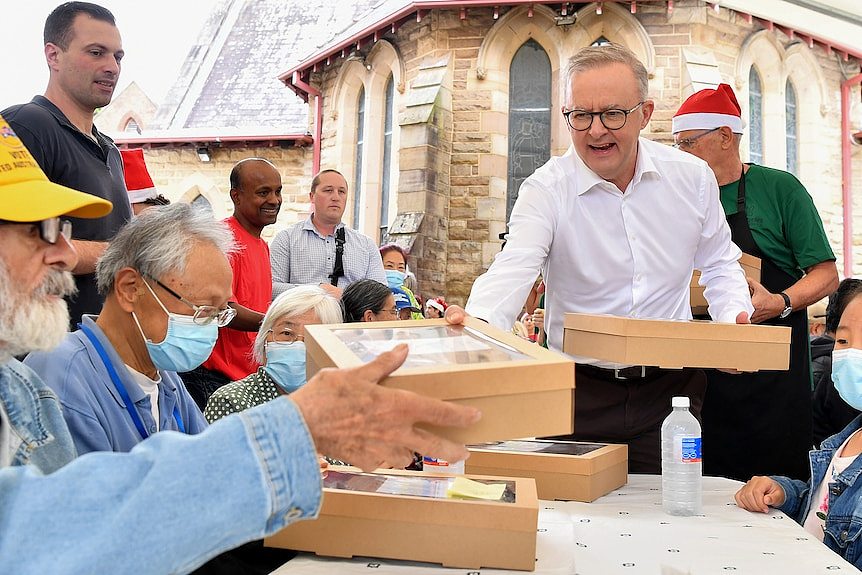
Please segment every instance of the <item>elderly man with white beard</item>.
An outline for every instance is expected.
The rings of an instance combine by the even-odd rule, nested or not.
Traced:
[[[76,459],[74,447],[54,394],[33,371],[13,357],[38,349],[47,349],[63,340],[69,315],[64,300],[77,256],[69,241],[71,230],[62,217],[100,218],[110,210],[109,202],[49,182],[7,123],[0,119],[0,308],[0,573],[49,573],[58,571],[81,573],[186,573],[226,550],[277,531],[294,521],[316,517],[321,504],[321,482],[316,451],[371,469],[386,461],[396,465],[408,465],[416,451],[453,461],[467,457],[466,448],[418,428],[416,424],[465,427],[480,419],[476,410],[376,385],[405,361],[407,350],[404,345],[361,367],[348,370],[324,370],[294,394],[223,419],[196,436],[167,432],[154,434],[127,453],[94,452]],[[196,479],[206,477],[206,490]]]

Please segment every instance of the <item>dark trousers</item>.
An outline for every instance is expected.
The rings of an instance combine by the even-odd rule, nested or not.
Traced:
[[[202,412],[203,412],[210,397],[215,391],[226,384],[231,383],[231,379],[219,372],[210,370],[200,365],[199,367],[191,371],[178,374],[183,381],[189,393]]]
[[[609,443],[623,443],[628,445],[628,460],[630,473],[661,474],[661,440],[660,433],[662,422],[671,411],[671,398],[675,396],[686,396],[690,398],[692,414],[699,419],[706,388],[706,379],[704,371],[697,369],[669,370],[650,368],[646,376],[622,380],[615,378],[612,370],[606,370],[584,365],[576,365],[574,434],[556,438]]]

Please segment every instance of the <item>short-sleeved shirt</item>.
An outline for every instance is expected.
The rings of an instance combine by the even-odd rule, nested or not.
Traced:
[[[232,294],[231,300],[245,307],[262,314],[266,312],[272,299],[272,279],[269,248],[266,242],[245,230],[235,217],[231,216],[225,220],[232,232],[239,249],[231,254],[229,258],[233,273]],[[238,380],[255,371],[259,365],[251,357],[252,348],[257,332],[240,331],[226,327],[220,328],[218,340],[208,360],[203,364],[205,368],[222,373],[231,380]]]
[[[119,229],[132,218],[132,213],[124,180],[122,158],[112,140],[93,127],[92,139],[77,129],[56,106],[43,96],[35,96],[31,102],[10,107],[0,112],[31,153],[50,181],[108,200],[113,203],[113,210],[106,216],[94,219],[69,218],[73,223],[73,239],[95,241],[107,241],[114,237]],[[78,294],[68,299],[72,326],[76,325],[84,314],[99,314],[104,300],[96,290],[95,273],[75,276]]]
[[[835,257],[829,243],[820,217],[811,197],[799,180],[787,172],[752,164],[745,176],[747,220],[755,241],[762,252],[779,267],[798,280],[807,268],[825,261],[834,261]],[[731,215],[737,212],[738,181],[720,187],[721,201],[726,214]]]

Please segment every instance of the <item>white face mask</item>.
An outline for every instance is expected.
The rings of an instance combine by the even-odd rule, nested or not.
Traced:
[[[849,405],[858,410],[862,410],[862,349],[852,348],[833,350],[832,377],[833,383],[841,398]]]
[[[266,364],[264,368],[277,385],[289,394],[306,384],[306,348],[303,341],[294,342],[268,342],[265,347],[266,355]]]

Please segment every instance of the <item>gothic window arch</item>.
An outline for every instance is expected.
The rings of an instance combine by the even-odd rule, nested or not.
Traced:
[[[763,164],[763,96],[761,79],[756,67],[752,66],[749,72],[749,159],[752,163]]]
[[[547,54],[540,44],[532,39],[528,39],[516,52],[510,65],[509,82],[509,107],[507,204],[506,215],[508,220],[522,182],[549,159],[551,140],[551,65]]]

